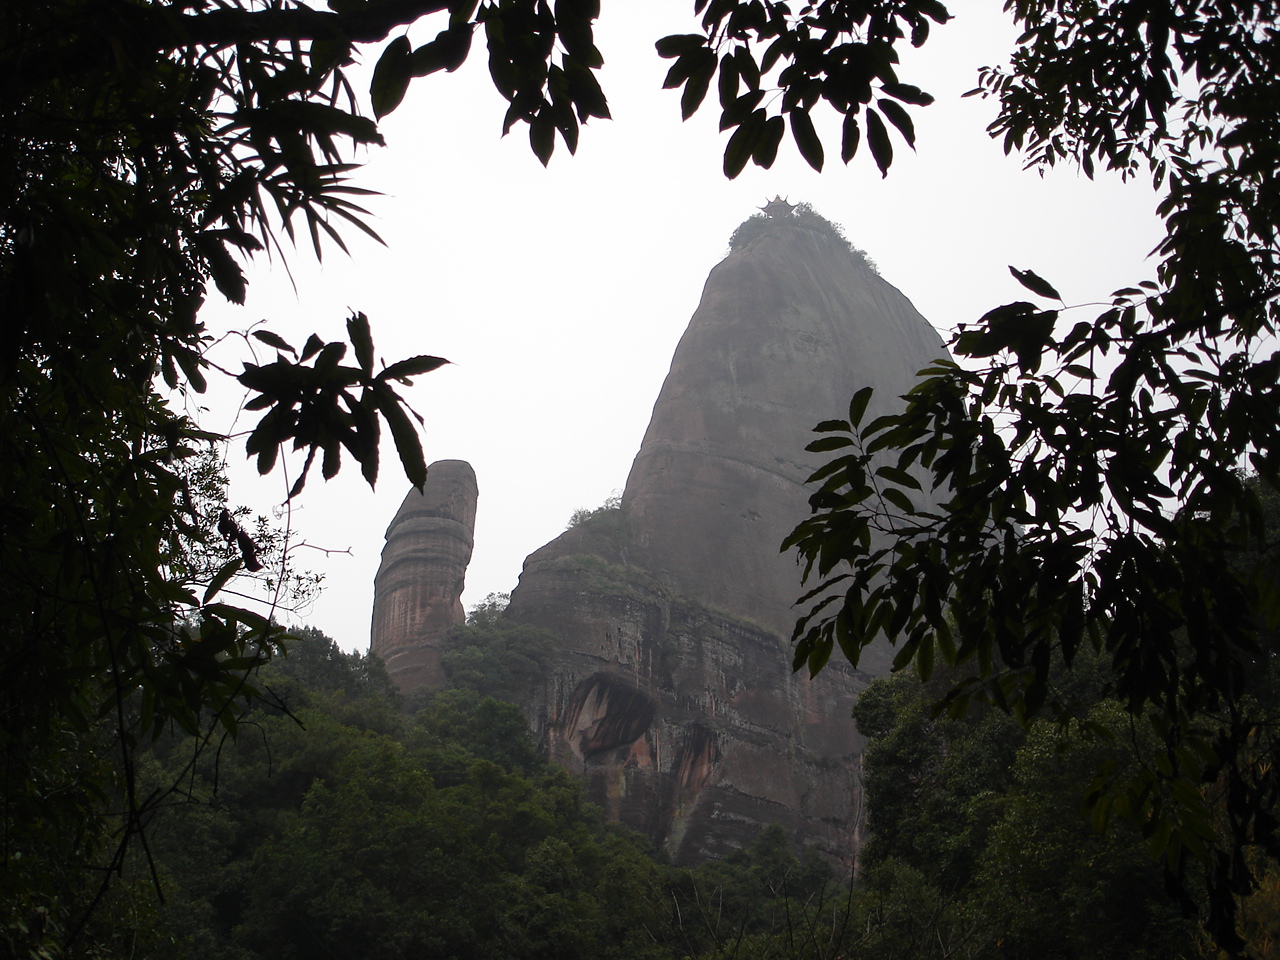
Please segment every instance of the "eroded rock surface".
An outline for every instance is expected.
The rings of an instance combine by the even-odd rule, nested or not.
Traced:
[[[391,676],[405,692],[424,685],[434,689],[445,684],[439,644],[451,628],[465,621],[465,613],[461,601],[467,566],[471,558],[478,491],[474,470],[466,461],[446,460],[431,464],[422,494],[411,489],[385,533],[386,542],[375,583],[370,649],[383,659]]]
[[[782,823],[796,838],[816,843],[833,857],[848,860],[856,849],[861,798],[856,773],[861,747],[848,713],[866,677],[835,661],[814,681],[790,671],[793,602],[802,593],[799,568],[778,546],[808,510],[804,481],[821,460],[803,451],[818,420],[842,416],[854,391],[871,384],[877,391],[868,418],[893,408],[921,368],[945,353],[940,337],[903,296],[832,235],[782,218],[712,270],[699,305],[678,347],[618,509],[604,512],[530,555],[506,615],[553,631],[560,640],[546,689],[526,707],[551,758],[586,777],[590,794],[610,815],[644,832],[679,861],[722,855],[750,840],[763,824]],[[871,651],[860,666],[872,674],[888,670],[887,651]]]

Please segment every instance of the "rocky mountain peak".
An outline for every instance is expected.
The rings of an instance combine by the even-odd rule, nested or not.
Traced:
[[[920,369],[946,352],[939,335],[837,228],[802,203],[777,216],[753,216],[733,234],[730,254],[713,269],[674,356],[618,507],[599,512],[530,555],[505,616],[553,632],[557,640],[545,682],[523,705],[548,756],[584,777],[591,798],[681,861],[723,855],[744,844],[765,824],[781,823],[795,838],[817,844],[835,859],[851,860],[859,842],[859,743],[849,708],[868,675],[834,663],[815,680],[791,672],[790,636],[802,580],[794,558],[780,554],[780,542],[808,512],[806,480],[821,460],[805,451],[816,422],[843,414],[853,393],[869,384],[876,389],[869,417],[894,409]],[[860,666],[871,673],[888,670],[887,652],[871,650]]]

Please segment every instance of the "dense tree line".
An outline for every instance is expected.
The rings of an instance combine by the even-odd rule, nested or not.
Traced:
[[[375,657],[345,653],[319,631],[305,630],[256,678],[268,699],[211,753],[179,733],[163,736],[139,760],[140,789],[164,792],[140,846],[68,950],[68,955],[243,960],[300,957],[583,958],[817,960],[1164,958],[1217,956],[1200,926],[1202,902],[1188,912],[1166,886],[1150,840],[1122,818],[1094,824],[1080,814],[1095,770],[1128,777],[1159,745],[1135,740],[1127,713],[1107,692],[1104,665],[1062,674],[1054,691],[1077,723],[1021,725],[1002,714],[971,709],[953,717],[932,709],[952,679],[903,674],[873,682],[857,703],[856,722],[869,739],[864,778],[872,831],[855,881],[811,851],[798,850],[776,826],[724,861],[685,868],[665,863],[642,839],[604,821],[569,774],[541,762],[519,709],[488,693],[526,683],[547,637],[503,622],[495,604],[480,608],[449,642],[450,688],[407,705]],[[62,919],[80,917],[100,890],[89,864],[68,862],[63,902],[46,904],[45,925],[3,931],[9,954],[36,957],[57,949]],[[1276,955],[1269,939],[1280,900],[1271,879],[1243,903],[1241,934],[1260,958]]]
[[[874,737],[866,758],[870,839],[865,861],[869,883],[917,884],[916,894],[938,899],[955,918],[950,936],[966,936],[988,956],[1008,958],[1149,957],[1195,956],[1202,948],[1195,910],[1188,917],[1165,887],[1161,866],[1132,822],[1116,818],[1101,826],[1082,815],[1088,792],[1099,768],[1121,775],[1142,760],[1129,737],[1129,722],[1117,703],[1104,699],[1078,704],[1080,724],[1068,728],[1040,721],[1026,728],[1000,714],[973,710],[956,718],[932,710],[951,678],[939,676],[926,683],[904,675],[873,683],[856,708],[860,728]]]
[[[146,831],[147,845],[136,847],[115,884],[70,944],[63,925],[83,918],[100,890],[91,864],[71,861],[61,865],[73,879],[37,915],[41,922],[9,925],[1,940],[11,955],[37,957],[65,945],[72,956],[184,957],[214,960],[303,957],[672,957],[711,951],[718,943],[772,929],[782,896],[803,896],[826,885],[831,870],[811,856],[801,864],[780,831],[772,831],[734,861],[688,872],[662,863],[640,839],[604,822],[570,775],[539,760],[519,710],[476,689],[505,683],[511,674],[476,669],[476,661],[519,644],[501,624],[463,630],[453,651],[470,666],[459,683],[408,710],[376,658],[344,652],[314,629],[298,631],[287,657],[276,659],[256,677],[267,699],[212,752],[178,732],[163,736],[138,761],[139,790],[163,793]]]

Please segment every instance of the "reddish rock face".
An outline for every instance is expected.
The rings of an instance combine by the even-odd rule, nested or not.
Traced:
[[[439,644],[450,629],[466,619],[461,602],[466,569],[471,557],[478,490],[474,471],[465,461],[447,460],[431,464],[422,494],[411,489],[385,533],[386,543],[376,578],[370,650],[382,658],[391,676],[406,693],[422,685],[437,689],[445,683]]]
[[[860,742],[849,716],[852,702],[870,675],[888,671],[887,650],[870,650],[859,673],[835,661],[814,681],[790,671],[794,601],[802,592],[799,568],[778,546],[808,510],[805,480],[822,460],[804,451],[817,421],[843,415],[854,392],[870,384],[877,391],[866,421],[896,406],[919,370],[946,353],[940,338],[904,297],[834,237],[796,221],[780,218],[712,270],[697,310],[677,350],[617,511],[606,511],[530,555],[506,615],[554,631],[561,640],[544,696],[526,706],[551,759],[585,776],[589,793],[610,815],[646,833],[678,861],[723,855],[744,844],[765,824],[776,823],[837,859],[850,860],[858,847]]]

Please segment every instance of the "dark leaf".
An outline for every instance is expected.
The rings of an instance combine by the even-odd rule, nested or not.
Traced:
[[[206,589],[203,598],[203,603],[207,604],[240,569],[242,564],[241,558],[235,558],[222,566]]]
[[[663,89],[672,89],[678,87],[694,78],[701,78],[705,75],[706,83],[702,84],[704,91],[715,72],[717,60],[714,53],[709,48],[701,47],[681,55],[668,71],[664,79]]]
[[[908,145],[914,148],[915,140],[915,133],[913,121],[905,109],[893,100],[879,99],[877,104],[881,111],[899,131]]]
[[[868,108],[866,112],[867,128],[867,141],[874,160],[883,177],[886,176],[893,159],[893,149],[883,122],[875,111]]]
[[[321,350],[314,365],[317,370],[336,368],[347,352],[347,344],[339,342],[329,342]],[[279,364],[282,368],[285,364]]]
[[[793,137],[802,156],[811,167],[819,172],[823,169],[824,157],[824,150],[813,124],[812,120],[806,111],[798,109],[792,111],[789,115]]]
[[[911,515],[915,514],[915,509],[909,498],[898,487],[888,487],[882,491],[883,498],[895,506],[902,510],[904,514]]]
[[[812,442],[805,447],[807,451],[816,453],[827,452],[848,447],[853,445],[853,440],[847,437],[841,436],[831,436],[822,438]]]
[[[403,380],[414,376],[431,372],[451,362],[442,358],[424,355],[410,358],[390,364],[378,375],[378,380]]]
[[[300,360],[305,362],[318,353],[325,345],[323,340],[313,333],[308,338],[304,345]]]
[[[247,287],[243,273],[239,265],[227,250],[222,240],[216,236],[202,235],[196,238],[196,246],[204,256],[214,283],[220,293],[233,303],[244,304]]]
[[[934,97],[911,84],[892,82],[881,85],[883,92],[894,99],[917,106],[928,106],[934,102]]]
[[[771,167],[775,159],[782,139],[785,133],[785,120],[780,116],[774,116],[765,121],[751,158],[759,166],[766,169]]]
[[[322,465],[322,476],[327,481],[332,479],[340,472],[341,462],[341,452],[339,444],[335,441],[331,441],[323,446]]]
[[[434,40],[412,51],[411,72],[414,77],[423,77],[441,69],[451,72],[455,71],[465,61],[470,49],[472,37],[472,26],[468,24],[458,29],[450,28],[440,32]]]
[[[723,109],[728,110],[736,102],[740,83],[737,58],[732,54],[726,54],[720,61],[718,80],[718,93],[719,101]]]
[[[370,88],[371,103],[376,117],[380,120],[394,110],[403,100],[413,75],[414,60],[411,54],[411,45],[407,36],[402,35],[393,39],[384,50],[375,67]]]
[[[351,410],[353,428],[343,441],[361,466],[362,476],[372,486],[376,483],[378,471],[379,447],[381,428],[377,413],[377,402],[372,387],[364,391],[360,401]]]
[[[660,57],[668,59],[680,57],[685,54],[706,46],[708,42],[706,36],[699,34],[687,34],[685,35],[673,35],[662,38],[656,42],[655,47]]]
[[[865,387],[856,392],[850,402],[849,411],[849,420],[855,426],[860,426],[864,415],[873,393],[873,387]]]
[[[260,341],[280,351],[291,353],[296,356],[298,352],[285,341],[281,337],[274,333],[266,330],[253,331],[253,336]]]
[[[980,318],[979,323],[986,326],[994,328],[1008,321],[1036,313],[1039,309],[1036,305],[1025,301],[1018,301],[1002,305],[989,311]]]
[[[277,457],[279,449],[278,444],[268,444],[259,448],[256,460],[256,467],[260,475],[267,475],[273,470]]]
[[[882,466],[875,471],[876,476],[889,480],[897,485],[917,490],[922,489],[919,481],[905,470],[892,466]]]
[[[751,157],[763,125],[763,111],[756,111],[745,121],[741,123],[731,136],[725,150],[723,168],[726,177],[733,180],[740,174]]]
[[[916,662],[917,670],[921,680],[927,682],[931,679],[933,671],[935,647],[931,637],[926,636],[922,640],[917,651]]]
[[[1007,268],[1017,281],[1031,291],[1041,296],[1062,301],[1061,296],[1053,286],[1031,270],[1019,270],[1011,265]]]
[[[304,488],[311,467],[313,463],[317,447],[313,445],[308,449],[308,453],[301,470],[293,485],[292,485],[288,494],[288,499],[292,499],[298,496]]]
[[[258,559],[258,547],[251,537],[242,530],[237,530],[235,538],[245,568],[250,572],[259,572],[262,568],[262,564]]]
[[[842,125],[842,138],[841,155],[842,161],[847,165],[856,154],[860,143],[861,130],[855,113],[852,111],[846,115]]]
[[[1057,311],[1045,311],[1029,316],[1010,337],[1010,348],[1015,352],[1019,365],[1024,373],[1035,373],[1039,369],[1044,351],[1050,339],[1058,315]]]
[[[699,56],[697,66],[690,74],[681,97],[681,105],[682,119],[687,120],[695,113],[704,100],[716,68],[716,58],[710,50],[705,50],[705,57]]]
[[[373,376],[374,350],[369,322],[366,315],[361,312],[355,312],[347,321],[347,328],[359,367],[366,376]]]
[[[593,71],[574,63],[566,64],[565,73],[571,99],[583,121],[590,117],[605,119],[611,116],[605,96]]]
[[[533,118],[529,124],[529,137],[532,150],[543,166],[547,165],[554,151],[555,126],[550,117],[544,114]]]
[[[941,24],[945,23],[953,18],[941,0],[915,0],[915,6],[920,12],[935,22]]]
[[[421,490],[426,478],[427,469],[420,440],[416,429],[403,409],[403,401],[388,388],[380,385],[375,388],[378,407],[386,421],[392,434],[402,465],[409,480],[417,489]]]

